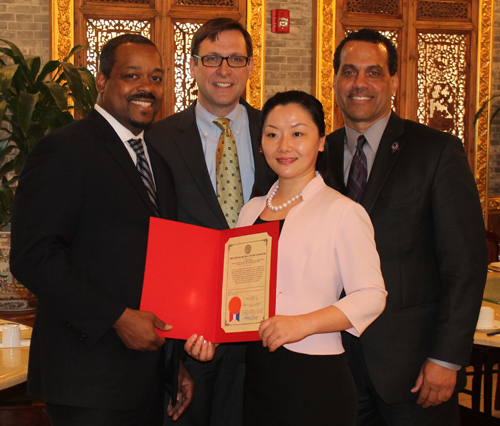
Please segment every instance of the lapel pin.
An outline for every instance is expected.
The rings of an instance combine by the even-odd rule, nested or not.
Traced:
[[[391,147],[392,152],[394,153],[398,151],[399,151],[399,144],[398,142],[394,142]]]

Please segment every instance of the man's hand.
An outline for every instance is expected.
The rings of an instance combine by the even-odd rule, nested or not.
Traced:
[[[299,341],[311,334],[306,328],[306,322],[302,320],[299,316],[289,316],[277,315],[263,321],[259,329],[259,335],[263,342],[263,346],[269,348],[270,352],[273,352],[281,346],[287,343],[291,343]]]
[[[425,408],[438,405],[449,400],[453,393],[455,387],[457,376],[457,371],[451,370],[436,364],[431,361],[427,360],[423,365],[414,387],[411,392],[415,393],[420,390],[419,399],[418,397],[417,403],[422,405]]]
[[[156,328],[165,331],[171,330],[172,326],[166,324],[154,314],[150,312],[143,311],[127,308],[115,324],[113,325],[118,335],[127,348],[142,351],[155,351],[164,344],[165,339],[156,333]]]
[[[185,343],[184,348],[186,352],[196,360],[204,362],[212,360],[215,352],[215,350],[218,345],[205,340],[203,336],[198,336],[197,334],[193,334]]]
[[[186,410],[191,403],[193,398],[194,384],[192,379],[184,365],[181,360],[178,378],[179,387],[177,397],[177,402],[174,408],[170,401],[167,411],[168,415],[172,417],[175,422]]]

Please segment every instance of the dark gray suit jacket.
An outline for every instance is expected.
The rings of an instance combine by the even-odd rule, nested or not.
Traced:
[[[377,248],[381,259],[381,266],[388,294],[386,309],[365,332],[360,339],[370,377],[380,397],[388,404],[415,400],[415,395],[410,393],[422,365],[428,357],[460,365],[468,365],[474,332],[486,279],[487,253],[484,224],[477,190],[461,141],[456,137],[399,117],[393,112],[380,143],[361,204],[365,207],[373,223]],[[341,128],[327,137],[327,155],[334,174],[339,182],[343,182],[343,168],[345,128]],[[348,351],[350,337],[345,335],[344,343]],[[457,387],[465,385],[462,379]]]
[[[207,168],[195,115],[195,102],[189,107],[183,111],[156,122],[146,134],[146,138],[161,155],[169,165],[173,172],[178,200],[178,221],[219,230],[228,228],[226,220],[218,202]],[[259,152],[260,142],[259,119],[259,111],[253,108],[243,100],[239,102],[247,109],[255,168],[255,181],[252,192],[252,197],[265,194],[275,180],[275,175],[267,164],[263,154]]]
[[[51,133],[38,142],[28,157],[16,192],[12,225],[11,269],[13,274],[39,298],[31,345],[28,380],[28,395],[51,403],[103,409],[134,409],[145,403],[152,386],[158,382],[163,349],[151,353],[127,349],[112,327],[126,308],[139,309],[145,265],[149,220],[155,213],[140,176],[124,145],[108,122],[96,111],[92,110],[85,118]],[[157,188],[161,217],[171,219],[176,218],[176,201],[171,172],[155,150],[148,149]]]

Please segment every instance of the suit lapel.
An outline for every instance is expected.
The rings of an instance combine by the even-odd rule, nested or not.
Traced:
[[[218,202],[208,171],[203,150],[200,136],[196,121],[195,108],[196,101],[182,113],[182,117],[179,124],[179,129],[180,137],[175,139],[175,143],[182,157],[187,168],[191,174],[195,183],[209,206],[224,228],[228,227],[226,220]]]
[[[259,118],[259,111],[255,109],[242,100],[239,102],[246,108],[248,116],[250,136],[252,147],[252,151],[254,159],[256,173],[257,175],[258,164],[260,168],[260,160],[264,160],[264,156],[260,152],[260,141]]]
[[[278,178],[268,165],[263,154],[261,151],[260,116],[260,111],[254,108],[241,98],[240,100],[240,104],[245,107],[248,115],[249,127],[255,171],[254,176],[254,182],[251,193],[250,198],[258,196],[266,195],[271,185]]]
[[[139,173],[127,150],[118,136],[112,127],[103,116],[93,109],[88,114],[86,118],[90,120],[92,125],[101,141],[102,145],[109,151],[122,168],[141,198],[146,204],[153,214],[156,215],[154,207],[147,193],[146,187],[142,181]]]
[[[326,155],[328,163],[332,165],[333,172],[337,182],[343,186],[344,193],[345,193],[344,170],[344,157],[345,135],[345,128],[343,127],[334,133],[328,136],[328,143],[324,146],[326,146],[324,155]]]
[[[370,214],[373,207],[385,182],[402,150],[404,147],[405,141],[399,137],[404,133],[404,121],[393,112],[385,130],[378,148],[372,169],[366,186],[364,195],[361,203],[368,213]],[[398,144],[397,149],[393,149],[394,142]]]

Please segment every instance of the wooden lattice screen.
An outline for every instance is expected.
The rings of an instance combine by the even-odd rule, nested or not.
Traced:
[[[162,53],[166,72],[165,79],[165,99],[161,113],[162,117],[184,109],[197,97],[197,86],[191,78],[189,70],[189,55],[192,36],[203,22],[215,17],[224,16],[238,20],[245,26],[247,1],[238,0],[75,0],[75,44],[87,45],[98,51],[111,38],[124,33],[134,33],[141,34],[153,40]],[[98,67],[97,56],[92,50],[81,56],[76,60],[96,73]]]
[[[400,88],[393,102],[395,110],[402,116],[454,134],[462,139],[469,154],[471,165],[474,161],[474,134],[473,119],[476,106],[477,51],[470,46],[477,46],[478,7],[480,2],[471,0],[444,1],[440,0],[429,1],[419,0],[409,2],[401,0],[338,0],[332,4],[335,25],[331,35],[334,39],[333,50],[348,32],[366,27],[380,30],[397,45],[399,53],[399,70]],[[335,105],[332,92],[326,93],[326,98],[331,97],[330,104],[326,103],[331,109],[331,129],[338,128],[343,124],[341,113]],[[319,16],[320,26],[325,33],[325,22]]]

